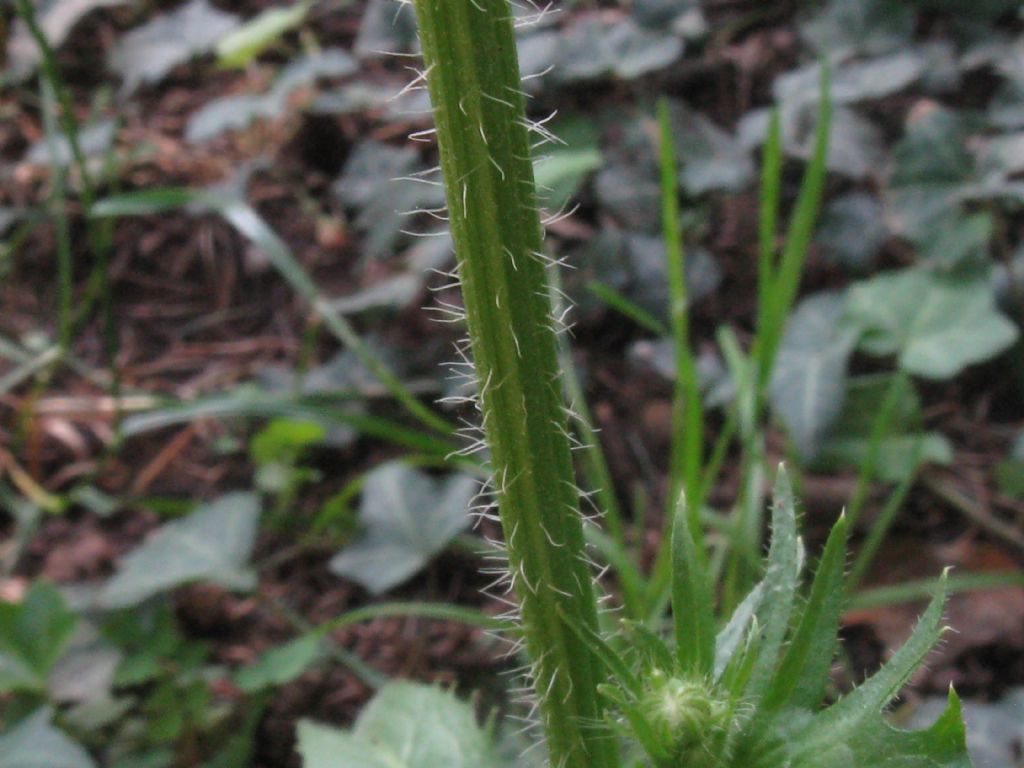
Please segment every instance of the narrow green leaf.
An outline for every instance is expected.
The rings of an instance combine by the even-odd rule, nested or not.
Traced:
[[[685,495],[680,494],[675,512],[671,535],[672,559],[672,609],[675,632],[677,659],[681,672],[709,675],[714,668],[715,644],[715,621],[712,589],[708,579],[708,569],[703,553],[696,546],[691,528],[691,518],[687,511]]]
[[[864,683],[827,710],[817,718],[823,739],[848,737],[867,718],[877,716],[895,697],[942,635],[941,621],[945,600],[945,578],[937,591],[907,642],[895,653],[889,662]]]
[[[795,634],[788,647],[764,700],[764,707],[771,709],[787,706],[814,709],[821,703],[829,678],[829,671],[835,652],[840,617],[845,595],[843,581],[848,527],[845,516],[841,516],[834,525],[827,542],[813,582],[809,599]]]
[[[766,693],[777,664],[789,626],[796,594],[802,553],[797,533],[795,503],[790,482],[784,467],[779,467],[773,497],[771,540],[764,579],[765,598],[758,615],[759,622],[763,628],[757,657],[745,694],[750,699],[758,700]]]

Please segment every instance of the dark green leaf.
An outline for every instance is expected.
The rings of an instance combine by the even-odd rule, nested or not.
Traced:
[[[30,588],[20,603],[0,602],[0,693],[15,691],[45,691],[48,677],[70,641],[78,621],[77,615],[66,607],[64,599],[56,589],[45,582],[37,581]]]

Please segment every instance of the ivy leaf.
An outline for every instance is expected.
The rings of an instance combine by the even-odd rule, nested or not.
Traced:
[[[44,691],[50,673],[70,641],[78,621],[77,615],[66,607],[64,600],[55,587],[44,582],[34,582],[21,603],[0,602],[0,694],[15,691]]]
[[[868,455],[874,421],[889,393],[895,374],[861,376],[851,379],[846,389],[846,401],[841,413],[823,440],[812,466],[821,471],[834,471],[841,468],[861,466]],[[905,379],[895,394],[887,432],[879,444],[876,468],[880,479],[886,482],[898,482],[917,469],[918,465],[928,463],[946,465],[952,461],[952,447],[944,435],[935,432],[919,433],[920,402],[911,382]]]
[[[721,129],[704,116],[677,102],[672,102],[670,115],[675,133],[677,154],[682,166],[680,180],[684,188],[692,195],[698,195],[711,190],[724,190],[737,191],[743,188],[753,176],[754,170],[753,163],[746,149],[729,133]]]
[[[95,768],[95,764],[84,748],[51,723],[52,713],[48,708],[41,708],[0,736],[0,768]]]
[[[380,594],[405,581],[419,570],[469,524],[468,507],[477,490],[478,482],[467,474],[456,474],[437,480],[399,460],[380,465],[366,475],[362,491],[359,516],[364,529],[362,534],[332,559],[329,566],[334,573],[354,580],[374,594]]]
[[[209,581],[234,589],[250,589],[255,581],[255,576],[246,566],[254,544],[259,522],[260,502],[257,494],[240,492],[228,494],[199,507],[186,518],[166,525],[124,559],[117,574],[105,584],[99,595],[99,604],[107,609],[133,606],[161,592],[198,580]]]
[[[836,61],[843,60],[855,55],[875,55],[899,49],[909,42],[914,31],[915,13],[910,4],[893,2],[889,0],[830,0],[822,11],[800,27],[801,34],[820,55],[829,57]]]
[[[874,355],[897,355],[900,367],[913,374],[935,380],[949,379],[970,365],[991,359],[1012,345],[1018,335],[1016,327],[997,311],[988,279],[950,280],[919,266],[881,275],[853,286],[850,291],[847,316],[862,332],[860,347]]]
[[[837,263],[849,272],[856,273],[867,271],[887,236],[881,204],[871,195],[855,192],[836,198],[826,208],[817,229],[816,242],[821,248],[825,259],[832,263]]]
[[[771,382],[769,394],[772,407],[782,418],[797,450],[805,459],[811,459],[819,452],[821,440],[842,409],[845,393],[848,360],[856,341],[856,333],[839,322],[845,309],[845,296],[827,292],[804,299],[790,317],[780,346]]]
[[[238,26],[240,20],[236,15],[220,11],[207,0],[192,0],[187,4],[172,12],[156,16],[151,21],[125,34],[112,48],[108,57],[108,67],[123,77],[123,91],[132,92],[141,84],[158,82],[178,65],[209,51],[225,36]]]
[[[570,27],[563,44],[562,56],[555,73],[560,82],[571,82],[596,79],[611,76],[629,80],[670,65],[682,55],[684,48],[683,41],[673,35],[656,34],[640,27],[630,19],[612,23],[593,17],[586,17]]]
[[[300,676],[323,656],[321,636],[316,633],[309,633],[285,644],[271,649],[263,654],[252,664],[241,669],[235,676],[235,682],[242,691],[251,693],[266,688],[285,684]]]
[[[77,23],[94,9],[122,5],[128,0],[34,0],[36,20],[53,50],[59,49]],[[18,18],[14,24],[7,45],[4,79],[21,82],[35,71],[41,59],[39,48],[23,20]]]
[[[291,94],[296,90],[314,83],[318,78],[342,77],[353,73],[357,67],[355,60],[341,49],[330,49],[307,55],[289,64],[280,74],[269,91],[261,95],[245,94],[223,97],[208,102],[190,118],[185,130],[185,140],[190,143],[199,143],[215,137],[226,131],[244,129],[257,119],[272,119],[278,117],[284,112]]]
[[[450,693],[431,686],[406,682],[392,682],[381,689],[360,715],[352,731],[344,731],[302,720],[298,727],[298,751],[303,760],[303,768],[498,768],[509,764],[497,756],[489,736],[477,723],[472,707]]]
[[[408,147],[400,148],[370,140],[360,144],[348,160],[341,176],[332,187],[333,193],[347,206],[358,209],[354,227],[365,234],[362,251],[370,258],[381,257],[393,253],[404,226],[408,226],[407,213],[416,209],[436,209],[444,204],[443,189],[432,180],[423,176],[426,167],[422,164],[416,151]],[[418,184],[403,178],[418,176]]]

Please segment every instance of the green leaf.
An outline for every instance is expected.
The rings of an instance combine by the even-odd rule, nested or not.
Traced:
[[[899,385],[887,432],[882,438],[878,451],[876,467],[880,479],[886,482],[899,482],[923,463],[949,464],[952,459],[952,446],[944,436],[936,432],[919,433],[921,415],[919,399],[910,380]],[[813,466],[820,471],[831,471],[843,467],[860,467],[868,455],[874,420],[884,405],[894,374],[859,376],[849,381],[845,407],[824,441]]]
[[[286,111],[292,92],[315,83],[320,78],[342,77],[353,73],[358,68],[355,60],[346,52],[337,47],[304,55],[288,64],[280,73],[269,90],[261,94],[246,94],[232,95],[211,100],[189,118],[184,137],[188,143],[197,143],[209,140],[229,130],[242,130],[258,119],[271,119],[279,117]]]
[[[307,634],[262,654],[256,662],[240,670],[235,676],[235,682],[241,690],[250,693],[266,688],[283,685],[297,678],[319,660],[323,654],[321,634],[316,632]]]
[[[772,407],[782,419],[799,454],[806,460],[812,460],[817,454],[827,431],[841,411],[845,397],[848,360],[856,340],[856,334],[839,323],[845,306],[845,296],[831,293],[822,293],[804,299],[789,318],[779,349],[770,384],[769,396]]]
[[[850,288],[847,318],[863,332],[860,345],[867,352],[878,355],[897,355],[900,366],[910,373],[931,379],[941,380],[951,378],[970,365],[991,359],[1011,346],[1018,336],[1017,328],[997,311],[989,282],[985,279],[951,280],[920,267],[885,273]]]
[[[95,764],[84,748],[69,738],[66,734],[51,724],[52,713],[47,707],[38,710],[0,736],[0,768],[95,768]]]
[[[255,581],[255,575],[246,566],[255,542],[260,514],[260,500],[254,493],[230,493],[203,505],[186,518],[166,525],[124,559],[116,575],[103,586],[98,599],[100,605],[107,609],[133,606],[159,593],[193,581],[209,581],[234,589],[250,589]]]
[[[320,424],[307,421],[288,420],[279,418],[272,421],[252,439],[249,449],[250,455],[257,464],[264,464],[278,461],[293,462],[305,448],[322,443],[326,435],[326,429]]]
[[[562,44],[561,57],[553,74],[561,81],[567,83],[613,76],[627,80],[661,69],[673,63],[683,54],[684,42],[673,35],[657,34],[640,27],[630,19],[612,22],[588,15],[571,25]]]
[[[676,153],[681,164],[680,181],[689,194],[697,195],[714,190],[738,191],[744,188],[754,175],[754,166],[748,152],[733,135],[717,126],[702,114],[690,109],[680,102],[670,102],[671,123],[674,130]]]
[[[761,629],[761,636],[750,679],[744,695],[754,700],[760,699],[767,691],[783,648],[793,609],[803,552],[797,532],[795,501],[790,482],[784,467],[780,466],[774,487],[771,526],[771,540],[763,582],[765,596],[756,615]]]
[[[708,566],[702,552],[697,548],[687,512],[685,497],[681,495],[676,506],[671,532],[672,570],[671,600],[676,642],[676,652],[679,668],[683,673],[701,676],[710,675],[714,666],[715,625],[713,590],[708,578]]]
[[[879,717],[884,708],[889,704],[919,667],[928,653],[938,641],[943,631],[941,624],[945,598],[944,579],[942,584],[909,638],[883,667],[866,681],[826,710],[815,717],[815,734],[809,745],[802,747],[810,753],[815,747],[819,749],[833,739],[845,741],[856,736],[863,724]]]
[[[48,677],[70,641],[78,621],[77,615],[66,607],[64,599],[54,586],[37,580],[30,588],[21,603],[0,602],[0,694],[15,691],[42,691],[46,688]]]
[[[237,27],[239,23],[238,16],[220,11],[207,0],[190,0],[192,1],[172,12],[155,16],[152,20],[122,36],[111,49],[107,59],[108,67],[123,77],[123,91],[132,92],[141,84],[158,82],[174,68],[195,56],[208,52],[219,40]]]
[[[874,55],[898,49],[909,42],[914,32],[915,14],[909,3],[900,3],[889,0],[830,0],[822,11],[799,27],[801,34],[821,56],[827,56],[836,62],[854,55]]]
[[[73,29],[81,19],[97,8],[114,7],[125,4],[128,0],[38,0],[34,3],[36,20],[53,50],[59,49]],[[22,81],[35,71],[41,59],[39,48],[23,20],[18,18],[12,27],[6,43],[6,61],[2,77],[17,82]]]
[[[881,204],[871,195],[855,192],[835,198],[825,209],[817,229],[816,242],[821,249],[823,257],[831,263],[838,263],[849,273],[862,273],[868,269],[886,238],[887,234]]]
[[[362,534],[331,560],[329,566],[334,573],[350,578],[375,594],[380,594],[400,584],[417,572],[436,554],[445,548],[454,536],[469,525],[468,507],[478,487],[477,479],[465,474],[454,474],[438,481],[400,461],[392,461],[379,466],[367,474],[363,485],[359,516],[364,529]]]
[[[567,205],[576,193],[585,178],[603,165],[603,156],[597,147],[578,146],[574,144],[567,147],[552,149],[539,158],[535,166],[535,180],[539,190],[539,196],[546,208],[552,211],[559,211]]]
[[[215,47],[221,65],[227,67],[243,68],[264,50],[275,43],[288,32],[303,23],[311,6],[311,2],[298,2],[287,8],[268,8],[221,39]]]
[[[810,595],[799,624],[780,664],[765,699],[765,706],[771,708],[787,706],[812,710],[821,705],[829,679],[829,673],[837,644],[837,635],[844,598],[844,573],[848,525],[845,517],[841,516],[833,527],[827,542],[812,585]]]
[[[298,728],[298,751],[303,760],[303,768],[498,768],[506,763],[497,757],[489,736],[477,723],[472,707],[437,687],[405,682],[393,682],[382,688],[359,716],[353,729],[348,732],[302,720]]]

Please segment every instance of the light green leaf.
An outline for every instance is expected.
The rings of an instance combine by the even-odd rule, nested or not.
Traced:
[[[264,50],[275,43],[286,33],[303,23],[311,6],[311,2],[299,2],[287,8],[268,8],[255,17],[221,39],[215,47],[221,66],[243,68]]]
[[[680,670],[687,674],[702,676],[712,672],[714,665],[715,637],[714,598],[713,588],[708,579],[708,567],[704,554],[696,546],[684,497],[680,496],[676,506],[671,533],[672,563],[671,598],[676,644],[676,654]]]
[[[202,505],[185,519],[167,524],[123,560],[116,575],[105,584],[97,600],[103,608],[122,608],[135,605],[161,592],[198,580],[209,581],[234,589],[250,589],[255,581],[255,576],[246,566],[254,544],[259,522],[260,502],[256,494],[239,492],[229,494]]]
[[[841,516],[833,527],[827,542],[813,582],[808,600],[799,624],[776,672],[765,701],[765,706],[772,708],[786,706],[814,710],[823,700],[829,679],[829,673],[838,641],[837,635],[845,594],[843,582],[848,528],[845,516]]]
[[[899,271],[886,273],[855,285],[850,290],[847,317],[862,333],[860,345],[867,352],[878,355],[897,355],[901,367],[912,374],[938,380],[951,378],[970,365],[991,359],[1012,345],[1018,335],[1016,327],[997,311],[988,279],[950,280],[922,268],[909,268]]]
[[[0,768],[95,768],[95,764],[84,748],[72,740],[62,731],[51,724],[52,713],[48,708],[42,708],[0,736]]]
[[[777,475],[773,495],[771,526],[771,540],[763,582],[765,597],[756,614],[761,630],[760,641],[744,696],[756,700],[766,694],[776,667],[790,623],[803,555],[802,546],[797,531],[795,501],[790,481],[784,467],[780,466]]]
[[[568,147],[553,149],[538,160],[535,166],[535,180],[545,207],[552,211],[561,210],[576,193],[585,178],[592,172],[601,167],[603,160],[602,153],[595,147],[580,147],[575,144]]]
[[[405,682],[393,682],[382,688],[360,715],[352,731],[347,732],[305,721],[300,721],[298,733],[298,750],[303,759],[303,768],[496,768],[507,764],[497,757],[489,736],[477,723],[472,707],[437,687]]]
[[[827,431],[842,409],[845,395],[848,360],[857,335],[839,323],[845,307],[845,296],[825,292],[804,299],[789,318],[772,375],[769,393],[771,405],[784,422],[797,450],[804,459],[813,460]]]
[[[77,615],[68,609],[60,593],[52,586],[44,582],[35,582],[20,603],[0,602],[0,694],[15,691],[45,691],[48,677],[71,639],[78,621]]]
[[[478,487],[477,479],[465,474],[454,474],[438,481],[400,461],[392,461],[379,466],[367,474],[363,485],[359,516],[364,532],[330,561],[329,567],[335,573],[358,582],[374,594],[380,594],[405,581],[419,570],[469,524],[468,507]]]
[[[237,16],[220,11],[207,0],[192,0],[188,4],[168,13],[155,16],[152,20],[122,36],[110,51],[107,62],[110,69],[122,76],[124,91],[131,92],[140,85],[159,81],[178,65],[210,50],[219,40],[237,27],[239,20]]]

